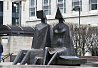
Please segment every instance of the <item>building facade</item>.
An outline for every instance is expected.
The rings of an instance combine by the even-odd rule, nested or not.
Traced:
[[[48,20],[47,21],[48,24],[53,25],[57,23],[59,21],[55,20],[55,16],[57,8],[58,7],[60,8],[60,12],[61,11],[66,23],[69,23],[74,24],[72,23],[78,24],[79,22],[79,11],[77,10],[78,11],[73,11],[73,8],[78,7],[80,8],[80,24],[84,24],[88,25],[89,24],[98,26],[98,0],[0,0],[0,25],[14,25],[25,26],[29,26],[33,27],[37,24],[40,23],[40,19],[37,19],[36,15],[36,11],[40,10],[44,10],[44,11],[46,15]],[[4,43],[4,47],[5,51],[4,54],[11,53],[17,54],[17,52],[21,49],[30,49],[30,48],[32,44],[32,38],[26,37],[3,37],[2,40],[3,45]],[[27,42],[24,42],[25,41]]]
[[[61,11],[66,22],[71,23],[77,23],[78,25],[78,18],[79,14],[78,11],[73,11],[72,9],[78,6],[79,6],[81,10],[79,11],[81,11],[80,15],[81,19],[81,24],[97,24],[98,10],[98,0],[69,0],[71,1],[67,0],[52,0],[54,1],[50,0],[0,0],[0,21],[2,22],[1,24],[5,25],[9,24],[7,25],[17,25],[28,26],[32,25],[32,26],[38,21],[40,20],[38,19],[37,19],[36,15],[36,11],[41,10],[43,9],[47,16],[47,18],[49,21],[54,20],[55,20],[55,16],[57,8],[58,7],[59,7]],[[51,23],[53,22],[48,22]],[[16,2],[17,1],[19,2]]]
[[[71,1],[67,0],[52,0],[54,1],[50,0],[29,0],[25,1],[29,3],[26,4],[25,2],[25,6],[28,8],[29,6],[29,9],[22,12],[25,12],[23,13],[24,15],[26,11],[29,12],[27,16],[27,14],[24,16],[22,17],[28,17],[25,19],[29,19],[25,21],[23,19],[22,22],[23,20],[25,24],[30,24],[32,25],[36,23],[33,23],[39,20],[36,18],[36,11],[38,10],[42,10],[42,8],[45,12],[47,16],[48,21],[49,20],[48,22],[49,24],[53,22],[55,19],[55,15],[57,8],[58,7],[59,7],[62,13],[65,20],[65,22],[70,23],[74,23],[78,24],[79,23],[78,19],[79,15],[79,12],[77,11],[73,11],[73,7],[74,8],[78,6],[80,7],[80,12],[81,10],[80,15],[80,23],[83,24],[90,24],[95,25],[97,24],[98,6],[98,0],[69,0]],[[27,5],[28,4],[30,5]]]

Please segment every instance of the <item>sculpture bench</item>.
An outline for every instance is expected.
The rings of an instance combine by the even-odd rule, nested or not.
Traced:
[[[61,56],[59,57],[54,61],[50,64],[55,65],[56,64],[57,65],[61,65],[74,66],[80,66],[82,64],[87,62],[87,60],[86,59],[82,59],[76,56]]]

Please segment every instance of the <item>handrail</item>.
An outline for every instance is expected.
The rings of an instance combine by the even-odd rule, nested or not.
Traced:
[[[4,60],[12,55],[14,53],[9,53],[5,55],[1,58],[1,61],[5,62],[4,61]]]

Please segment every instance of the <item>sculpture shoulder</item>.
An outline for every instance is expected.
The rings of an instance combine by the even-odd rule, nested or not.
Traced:
[[[36,29],[40,30],[44,28],[49,28],[49,25],[46,23],[40,23],[36,25],[35,28]]]
[[[69,30],[69,28],[66,24],[62,23],[58,23],[56,26],[55,25],[53,29],[54,33],[61,33],[65,32]]]
[[[59,23],[55,25],[54,28],[54,29],[57,28],[69,28],[68,25],[67,25],[64,23]]]
[[[48,26],[50,25],[46,23],[40,23],[35,26],[37,27]]]

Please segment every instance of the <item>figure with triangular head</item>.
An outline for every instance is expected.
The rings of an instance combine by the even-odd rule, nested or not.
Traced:
[[[67,26],[64,22],[64,19],[59,9],[58,7],[55,18],[56,19],[60,20],[59,21],[59,23],[54,26],[53,29],[53,37],[52,42],[53,40],[52,45],[51,47],[54,48],[58,48],[56,49],[61,48],[63,49],[60,49],[60,50],[64,49],[67,50],[65,49],[69,50],[67,52],[63,52],[66,54],[61,53],[63,54],[61,55],[75,55],[74,47],[71,36],[70,31],[68,25]],[[59,51],[59,50],[58,50],[58,51]]]
[[[75,52],[73,43],[71,37],[70,31],[68,25],[67,26],[64,22],[64,19],[58,7],[56,14],[55,19],[58,19],[59,23],[58,21],[58,25],[57,23],[53,28],[53,32],[52,43],[51,48],[49,48],[49,52],[52,56],[53,54],[53,56],[48,63],[48,65],[52,63],[52,61],[58,56],[56,55],[61,56],[75,56]],[[57,59],[56,60],[57,62]]]

